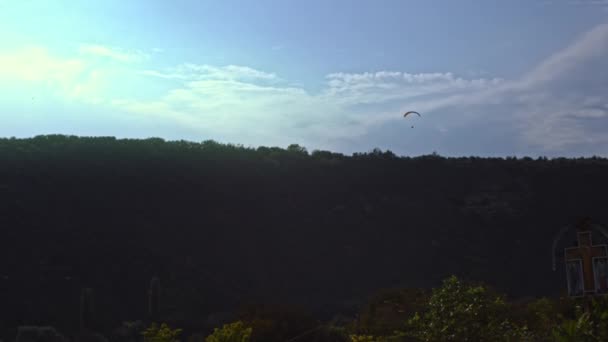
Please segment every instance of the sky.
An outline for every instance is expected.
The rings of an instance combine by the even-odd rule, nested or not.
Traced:
[[[215,141],[251,147],[301,145],[311,151],[317,149],[349,154],[378,148],[402,155],[420,155],[435,152],[445,156],[608,156],[608,0],[284,0],[60,1],[0,0],[0,137],[29,137],[41,134],[61,134],[131,138],[161,137],[167,140]],[[420,111],[421,116],[402,116],[408,110]]]

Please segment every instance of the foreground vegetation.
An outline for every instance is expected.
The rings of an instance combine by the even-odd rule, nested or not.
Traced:
[[[442,286],[433,290],[426,298],[424,303],[390,301],[387,293],[375,299],[383,298],[381,303],[369,303],[372,307],[381,304],[388,304],[397,307],[408,307],[419,310],[403,321],[395,321],[389,316],[377,313],[376,308],[363,313],[365,319],[357,318],[343,325],[338,325],[334,322],[318,326],[294,336],[282,335],[289,326],[281,325],[268,329],[269,325],[258,320],[245,319],[226,324],[216,329],[204,339],[204,342],[235,342],[310,341],[344,342],[467,341],[582,341],[608,341],[608,301],[603,298],[595,298],[586,312],[582,307],[583,302],[564,298],[557,300],[543,298],[517,303],[510,303],[501,295],[482,285],[466,283],[453,276],[444,281]],[[179,330],[171,330],[166,324],[160,329],[155,324],[144,333],[146,342],[177,342]],[[419,297],[412,297],[408,300],[419,301]],[[401,296],[393,296],[393,300],[400,298],[405,299]],[[189,341],[194,342],[196,338],[190,337]]]

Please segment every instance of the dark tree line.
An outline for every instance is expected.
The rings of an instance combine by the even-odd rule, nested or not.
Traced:
[[[163,279],[163,311],[168,320],[185,329],[204,322],[211,313],[218,315],[250,302],[273,301],[307,306],[317,314],[357,311],[360,299],[385,287],[430,287],[451,274],[484,281],[514,296],[557,294],[566,285],[562,272],[552,272],[550,250],[552,234],[581,215],[591,216],[596,222],[608,223],[606,204],[608,160],[601,158],[445,158],[436,154],[406,158],[378,149],[349,156],[328,151],[308,151],[302,146],[252,148],[214,142],[165,141],[157,138],[143,140],[50,135],[24,139],[0,139],[0,303],[0,325],[6,340],[15,335],[8,330],[19,324],[49,323],[69,330],[78,324],[78,297],[83,287],[96,288],[99,320],[108,326],[145,315],[147,283],[154,274]]]

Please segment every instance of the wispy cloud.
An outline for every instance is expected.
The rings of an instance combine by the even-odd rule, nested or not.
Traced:
[[[584,7],[599,7],[604,8],[608,7],[608,0],[544,0],[539,3],[544,6],[551,5],[566,5]]]
[[[248,81],[240,81],[236,79],[226,79],[221,72],[216,79],[197,79],[197,75],[182,77],[187,80],[180,87],[172,89],[159,99],[135,101],[128,99],[114,103],[118,108],[132,112],[143,117],[150,115],[169,121],[177,122],[188,129],[205,132],[230,140],[240,142],[247,141],[254,144],[284,144],[295,140],[312,143],[317,139],[327,138],[325,130],[336,128],[332,121],[339,121],[344,113],[333,103],[324,102],[319,98],[308,94],[305,90],[295,87],[266,85]]]
[[[585,66],[580,63],[585,60],[597,57],[604,57],[608,49],[608,22],[597,26],[585,33],[576,41],[562,50],[549,57],[525,76],[521,83],[522,86],[533,86],[537,83],[550,81],[556,79],[578,67]]]
[[[148,58],[149,55],[140,51],[129,51],[122,49],[118,48],[92,44],[84,44],[80,46],[79,50],[81,54],[103,57],[122,62],[136,62],[141,61]]]
[[[568,3],[572,5],[587,6],[591,6],[608,7],[608,0],[570,0]]]
[[[500,85],[501,79],[467,79],[448,73],[427,73],[413,74],[395,71],[382,71],[371,73],[334,73],[327,75],[325,88],[319,94],[312,94],[299,87],[289,86],[274,74],[240,66],[215,67],[207,65],[186,64],[164,71],[146,70],[145,75],[181,81],[183,86],[175,88],[158,100],[146,102],[125,101],[121,103],[124,109],[143,115],[150,110],[160,116],[173,117],[179,112],[180,122],[187,123],[189,127],[198,127],[204,131],[210,130],[222,136],[239,140],[244,139],[262,144],[280,144],[296,141],[318,146],[342,139],[347,139],[366,134],[370,128],[399,117],[400,107],[415,100],[435,106],[439,103],[438,96],[452,97]]]
[[[353,105],[365,103],[379,103],[394,100],[409,100],[424,96],[447,96],[484,89],[498,85],[502,80],[497,78],[491,79],[467,79],[455,76],[451,73],[427,73],[413,74],[396,71],[380,71],[372,73],[368,72],[355,74],[349,73],[334,73],[327,76],[327,86],[325,95],[345,104]]]
[[[608,24],[601,24],[584,34],[577,40],[562,50],[552,55],[517,82],[513,83],[512,91],[503,93],[504,97],[508,96],[513,108],[521,108],[514,117],[521,121],[523,138],[530,143],[549,150],[565,150],[570,145],[589,143],[606,143],[608,138],[602,130],[598,131],[591,126],[608,128],[608,121],[604,119],[608,114],[608,100],[605,96],[608,92]]]
[[[265,72],[244,66],[230,65],[219,67],[205,64],[201,65],[192,63],[186,63],[163,71],[155,70],[144,70],[140,74],[156,77],[170,79],[197,80],[211,79],[220,80],[257,80],[276,81],[280,80],[276,74]]]
[[[404,108],[416,108],[443,119],[442,126],[446,129],[464,123],[468,125],[491,123],[488,128],[496,130],[497,135],[502,131],[511,131],[510,142],[519,145],[522,150],[533,150],[542,153],[566,153],[571,149],[576,148],[580,151],[594,151],[608,154],[608,137],[605,133],[608,128],[608,53],[608,24],[600,24],[582,35],[568,46],[545,59],[521,78],[508,80],[494,79],[460,81],[462,91],[456,91],[448,85],[455,83],[446,75],[434,77],[443,80],[439,88],[446,87],[450,91],[428,98],[403,98]],[[448,116],[448,112],[458,113],[457,117]],[[389,111],[384,119],[391,120]],[[467,140],[475,139],[475,135],[466,137]]]
[[[346,83],[351,100],[362,102],[376,90],[382,94],[379,98],[386,99],[393,95],[405,105],[401,109],[416,108],[442,120],[440,132],[464,124],[473,126],[482,125],[495,131],[496,135],[509,131],[511,143],[523,150],[545,153],[565,153],[574,150],[608,154],[608,98],[608,24],[600,24],[584,34],[563,49],[550,56],[519,79],[502,80],[498,79],[462,80],[449,74],[430,74],[423,77],[408,77],[415,86],[396,87],[394,81],[388,82],[394,87],[387,87],[387,79],[400,79],[403,74],[395,73],[367,74],[349,78],[342,78],[330,85],[330,91],[334,91],[332,87],[339,89]],[[389,110],[384,114],[379,114],[368,121],[398,120]],[[462,137],[471,142],[475,142],[475,134]],[[401,97],[392,89],[398,89],[403,92]],[[454,117],[447,113],[459,113]],[[378,88],[376,81],[382,80]]]

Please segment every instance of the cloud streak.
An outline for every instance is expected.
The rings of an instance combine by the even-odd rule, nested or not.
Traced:
[[[275,73],[268,73],[244,66],[230,65],[218,67],[205,64],[201,65],[191,63],[187,63],[164,71],[152,70],[144,70],[140,72],[143,75],[151,76],[160,78],[186,80],[235,80],[278,81],[280,80]]]
[[[604,144],[608,141],[603,133],[590,129],[590,125],[608,127],[608,121],[602,120],[608,113],[606,96],[608,88],[608,24],[600,24],[583,35],[577,40],[562,50],[552,55],[526,75],[521,81],[517,82],[504,95],[514,96],[513,106],[520,104],[525,111],[515,117],[524,125],[523,134],[525,141],[551,151],[565,150],[568,146],[593,142]],[[600,119],[591,122],[587,119]]]
[[[128,51],[118,48],[92,44],[84,44],[79,47],[79,52],[84,55],[95,56],[105,58],[121,62],[137,62],[142,61],[150,57],[148,54],[138,51]]]
[[[352,105],[367,103],[379,103],[394,100],[406,100],[424,96],[435,95],[447,96],[463,92],[475,91],[495,86],[501,83],[502,79],[467,79],[456,77],[451,73],[426,73],[416,74],[394,71],[379,71],[381,72],[352,74],[344,73],[335,73],[327,75],[327,88],[324,95],[342,103]]]
[[[604,9],[608,9],[608,0],[545,0],[540,3],[543,5],[556,5],[563,4],[571,6],[584,7],[594,7]]]

